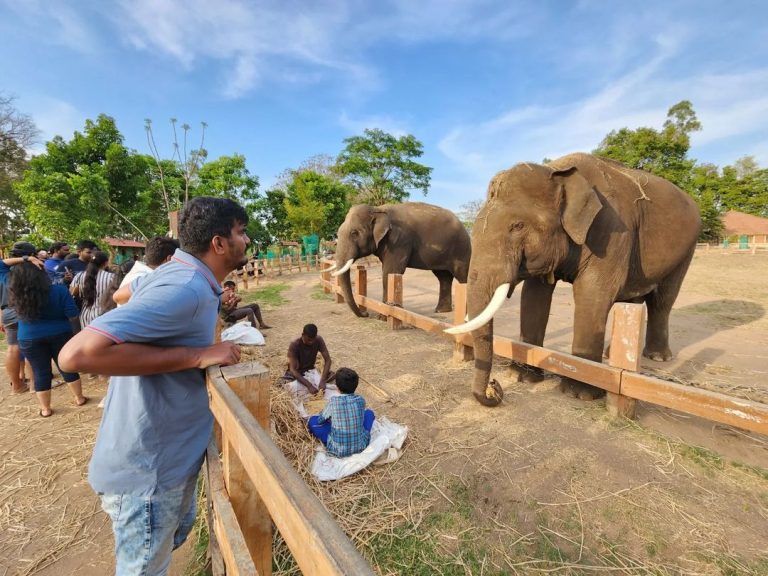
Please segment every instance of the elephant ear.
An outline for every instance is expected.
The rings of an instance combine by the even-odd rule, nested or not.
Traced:
[[[550,177],[561,184],[562,196],[561,220],[563,227],[570,238],[578,245],[584,245],[590,227],[596,215],[602,208],[602,204],[595,191],[586,179],[578,172],[576,166],[567,169],[554,171]]]
[[[386,212],[376,211],[373,215],[373,236],[376,247],[378,248],[381,242],[391,230],[390,216]]]

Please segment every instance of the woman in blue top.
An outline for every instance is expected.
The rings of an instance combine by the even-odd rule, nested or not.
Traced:
[[[58,355],[62,348],[75,332],[80,330],[78,309],[66,286],[50,284],[47,274],[31,263],[25,262],[14,267],[10,275],[9,289],[11,304],[18,315],[18,339],[20,349],[32,366],[36,394],[40,407],[40,417],[48,417],[53,414],[51,404],[52,360],[58,366]],[[87,402],[87,398],[83,396],[81,383],[79,374],[60,371],[63,378],[68,384],[76,405],[81,406]]]

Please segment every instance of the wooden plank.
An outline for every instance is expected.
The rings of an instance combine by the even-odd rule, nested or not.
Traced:
[[[234,510],[255,565],[260,576],[269,576],[272,572],[272,541],[271,518],[258,492],[253,489],[253,484],[237,454],[233,451],[232,440],[225,432],[223,449],[224,477],[226,487]],[[269,430],[270,410],[270,383],[268,369],[254,361],[221,368],[221,373],[231,389],[250,412],[262,428]]]
[[[356,285],[356,296],[366,297],[367,293],[367,269],[362,265],[358,265],[355,267],[356,277],[355,283]],[[359,306],[360,311],[363,312],[367,311],[364,306]]]
[[[298,565],[304,574],[316,576],[340,576],[344,575],[373,576],[374,572],[330,515],[319,500],[306,485],[271,439],[268,432],[262,429],[215,368],[208,368],[208,382],[212,412],[221,425],[253,482],[254,487],[266,504],[274,522],[292,553]]]
[[[214,499],[212,495],[211,466],[209,463],[209,458],[218,460],[218,452],[215,442],[212,438],[206,454],[206,458],[203,470],[204,488],[206,496],[206,521],[208,529],[208,547],[207,560],[209,564],[211,572],[214,576],[221,576],[225,574],[225,570],[224,559],[218,541],[216,530],[214,504]],[[217,478],[218,486],[223,486],[223,479],[221,475],[220,465],[219,465]],[[239,525],[235,528],[239,533]]]
[[[613,307],[612,335],[610,343],[610,350],[609,365],[635,372],[639,370],[646,324],[646,308],[643,304],[616,303]],[[606,408],[611,415],[634,419],[636,410],[636,400],[620,393],[609,392],[606,397]]]
[[[453,325],[459,325],[464,323],[467,311],[467,287],[465,283],[456,282],[453,296],[454,312]],[[454,345],[453,360],[460,362],[466,362],[474,359],[474,350],[473,346],[468,346],[459,341],[454,341]]]
[[[244,576],[256,576],[258,573],[242,533],[233,508],[228,498],[224,484],[223,472],[216,446],[210,442],[206,455],[206,478],[210,485],[207,493],[209,500],[212,504],[215,540],[219,543],[219,548],[225,564],[227,575],[237,574]]]
[[[342,303],[345,301],[343,296],[341,287],[340,283],[341,279],[341,276],[337,276],[333,278],[334,286],[333,291],[335,295],[335,301],[337,304]]]
[[[494,336],[494,353],[513,360],[535,366],[556,374],[572,378],[615,393],[620,391],[621,374],[622,370],[575,356],[520,342],[512,341],[510,339]]]
[[[387,280],[388,304],[401,307],[403,303],[403,293],[402,274],[389,274]],[[389,315],[387,318],[388,327],[392,330],[397,330],[402,328],[403,324],[402,320],[394,315]]]
[[[722,394],[658,379],[644,375],[625,372],[622,376],[621,391],[625,396],[663,406],[725,424],[768,435],[768,405],[732,397]]]

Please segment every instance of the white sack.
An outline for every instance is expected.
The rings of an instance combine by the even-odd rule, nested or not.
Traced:
[[[221,332],[221,341],[230,341],[237,344],[250,345],[257,345],[261,346],[265,345],[265,341],[264,337],[259,330],[255,328],[248,322],[239,322]]]
[[[408,434],[408,427],[391,422],[387,417],[376,416],[371,432],[371,439],[369,445],[362,452],[343,458],[338,458],[327,453],[323,446],[316,454],[311,471],[316,478],[321,481],[337,480],[361,471],[372,463],[381,464],[392,462],[400,458],[402,446]]]

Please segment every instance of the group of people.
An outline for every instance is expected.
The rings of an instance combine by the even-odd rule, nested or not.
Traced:
[[[50,416],[51,361],[56,363],[72,392],[76,405],[85,404],[79,373],[97,374],[110,377],[101,421],[88,471],[88,480],[111,519],[115,535],[116,575],[166,575],[173,550],[184,542],[196,518],[196,482],[214,426],[204,377],[207,366],[236,364],[240,358],[240,348],[232,342],[214,342],[216,323],[221,313],[231,320],[245,318],[262,329],[266,328],[258,306],[241,306],[234,286],[221,287],[230,272],[246,263],[248,215],[240,205],[228,199],[200,197],[187,201],[179,216],[178,244],[168,238],[153,238],[147,244],[145,262],[112,272],[93,244],[77,243],[77,258],[67,258],[69,246],[60,242],[53,245],[46,261],[38,257],[33,246],[17,243],[0,268],[0,300],[3,304],[3,322],[9,344],[15,341],[32,365],[42,416]],[[322,413],[308,420],[309,429],[336,455],[343,456],[363,450],[369,441],[373,414],[365,409],[365,401],[355,393],[359,376],[347,367],[331,373],[331,357],[315,325],[307,324],[300,337],[289,345],[287,382],[311,395],[325,390],[334,383],[340,393],[331,398]],[[321,373],[314,369],[318,353],[325,359]],[[83,314],[99,300],[99,308]],[[9,326],[19,331],[11,337]]]
[[[82,383],[79,373],[62,370],[58,365],[58,355],[65,343],[75,334],[116,305],[112,296],[129,277],[135,262],[127,262],[122,266],[110,270],[108,254],[99,250],[94,241],[82,240],[76,245],[76,253],[71,254],[69,244],[62,242],[54,242],[49,251],[36,249],[30,242],[17,242],[13,246],[8,257],[0,261],[0,306],[2,310],[2,329],[7,339],[6,367],[13,393],[23,393],[29,390],[26,375],[26,365],[31,368],[34,388],[39,404],[39,415],[45,419],[53,414],[51,403],[51,389],[54,383],[52,363],[57,365],[63,381],[67,383],[77,406],[83,406],[89,400],[82,392]],[[179,243],[171,238],[159,237],[148,242],[146,264],[135,265],[139,272],[142,267],[150,270],[169,258]]]

